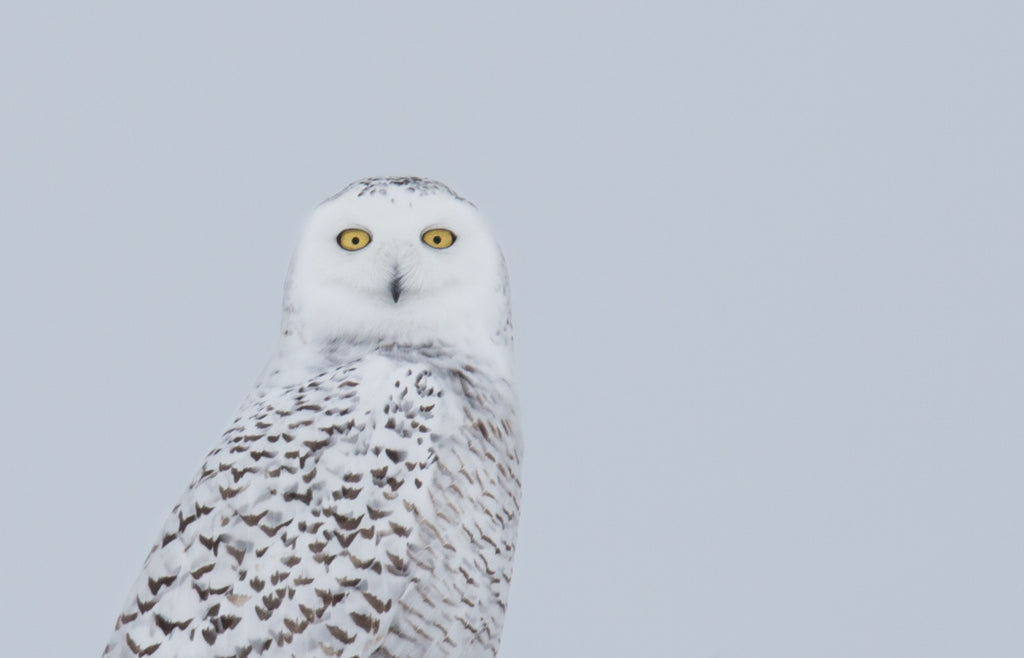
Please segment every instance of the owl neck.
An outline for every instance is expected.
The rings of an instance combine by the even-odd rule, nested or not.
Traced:
[[[259,388],[284,387],[304,382],[321,373],[359,360],[371,355],[382,355],[400,362],[419,363],[432,363],[441,368],[462,368],[467,366],[496,378],[512,381],[512,351],[510,332],[502,331],[495,335],[476,340],[465,336],[458,336],[456,340],[445,340],[428,337],[378,337],[372,338],[349,334],[311,335],[292,325],[285,328],[282,334],[277,354],[273,357],[259,380]]]

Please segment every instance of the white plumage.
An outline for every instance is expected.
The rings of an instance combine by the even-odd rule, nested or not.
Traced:
[[[360,180],[323,203],[311,217],[295,255],[286,290],[281,348],[170,516],[126,604],[103,656],[297,656],[392,657],[496,656],[507,602],[518,517],[520,446],[511,376],[511,330],[504,260],[473,206],[442,184],[416,177]]]

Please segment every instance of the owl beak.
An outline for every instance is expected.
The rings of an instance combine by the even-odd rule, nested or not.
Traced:
[[[396,273],[393,277],[390,284],[390,289],[391,295],[395,303],[398,302],[402,291],[401,280],[401,276]]]

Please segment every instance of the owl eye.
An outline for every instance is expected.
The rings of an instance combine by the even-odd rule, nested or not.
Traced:
[[[450,230],[444,229],[431,229],[424,232],[421,237],[422,241],[429,246],[436,249],[444,249],[449,247],[456,241],[456,236]]]
[[[372,238],[369,232],[361,229],[350,228],[342,231],[337,237],[338,244],[344,249],[348,251],[356,251],[364,248],[371,242]]]

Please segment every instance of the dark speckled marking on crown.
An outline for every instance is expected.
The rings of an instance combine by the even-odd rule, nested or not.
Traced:
[[[440,195],[446,195],[456,200],[472,205],[468,200],[460,196],[444,183],[430,179],[418,177],[407,176],[405,177],[373,177],[360,180],[350,184],[335,194],[325,199],[323,203],[327,203],[340,197],[351,193],[358,197],[375,196],[387,196],[399,192],[414,194],[419,196]]]

